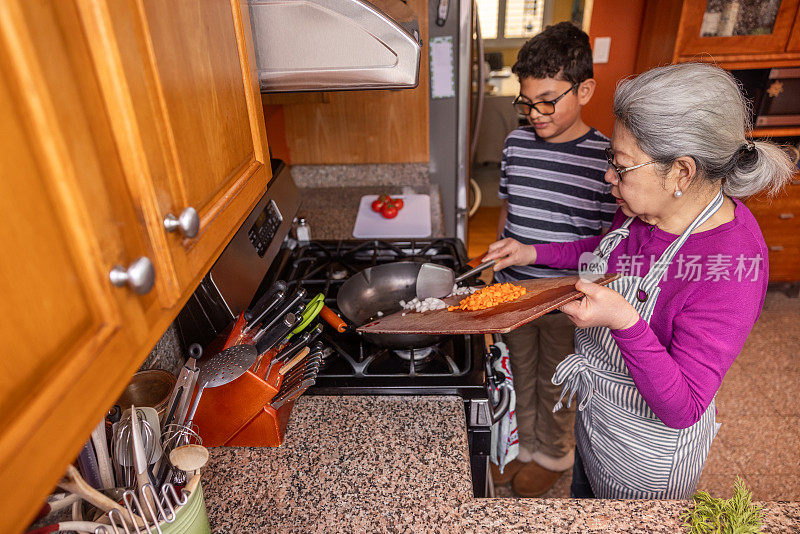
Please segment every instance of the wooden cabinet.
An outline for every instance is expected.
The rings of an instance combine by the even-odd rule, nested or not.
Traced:
[[[255,65],[249,38],[249,24],[235,1],[202,2],[198,1],[165,2],[156,0],[106,2],[78,0],[92,56],[98,71],[132,188],[140,193],[152,241],[158,244],[158,263],[169,267],[161,281],[164,306],[173,306],[187,285],[195,286],[204,273],[210,260],[218,256],[230,235],[231,219],[241,219],[264,190],[268,177],[266,141],[257,80],[251,75],[250,66]],[[170,214],[177,217],[188,208],[194,208],[199,216],[199,234],[193,239],[185,239],[179,231],[165,233],[163,221]]]
[[[736,0],[652,0],[647,2],[637,56],[636,71],[641,72],[660,65],[692,61],[708,61],[728,70],[800,66],[800,0],[761,0],[753,3]],[[759,195],[745,202],[757,219],[769,249],[770,281],[800,281],[800,182],[796,180],[781,195],[772,199]],[[796,127],[755,128],[752,135],[757,138],[800,136],[800,128]],[[738,9],[759,10],[760,15],[744,17],[755,26],[749,29],[732,20]],[[750,30],[756,34],[746,35]]]
[[[22,531],[77,452],[243,220],[266,189],[269,176],[268,155],[246,10],[235,0],[161,2],[157,0],[16,1],[0,2],[0,168],[0,206],[2,210],[0,276],[3,345],[0,375],[0,532]],[[151,260],[156,282],[146,294],[110,284],[109,273],[116,266],[126,267],[142,256]],[[190,205],[199,213],[199,232],[192,240],[164,230],[164,217],[179,214]]]
[[[637,57],[636,70],[640,72],[661,64],[689,61],[711,61],[726,69],[758,68],[800,65],[800,26],[798,22],[800,0],[762,0],[758,2],[746,2],[742,0],[722,0],[709,2],[705,0],[655,0],[647,2]],[[736,13],[744,9],[760,10],[763,18],[750,29],[756,34],[745,34],[748,30],[736,24]],[[728,26],[725,31],[720,26]]]
[[[795,179],[787,187],[785,191],[773,198],[769,198],[763,195],[757,195],[746,200],[746,204],[757,219],[769,251],[770,281],[793,282],[800,280],[800,179]]]

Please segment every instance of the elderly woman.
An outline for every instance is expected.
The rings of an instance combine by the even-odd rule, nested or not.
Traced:
[[[729,73],[712,66],[692,63],[657,68],[620,83],[614,97],[615,128],[607,154],[609,166],[605,176],[619,207],[609,234],[567,243],[524,244],[509,238],[491,244],[486,259],[497,259],[495,271],[511,265],[539,264],[575,270],[588,254],[623,276],[605,287],[583,281],[575,285],[585,296],[560,308],[579,327],[575,336],[576,352],[560,363],[552,381],[563,386],[562,400],[570,390],[569,403],[577,393],[579,403],[575,426],[576,451],[571,492],[574,497],[687,499],[695,490],[717,427],[714,397],[761,311],[768,280],[767,248],[753,215],[739,199],[763,191],[777,192],[793,174],[790,159],[780,148],[767,142],[748,140],[750,119],[747,102]]]

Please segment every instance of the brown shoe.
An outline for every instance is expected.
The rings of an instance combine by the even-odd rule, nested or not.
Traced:
[[[502,474],[500,472],[498,466],[491,462],[490,463],[491,470],[494,486],[501,486],[510,483],[516,474],[527,464],[514,459],[506,465]]]
[[[512,486],[514,493],[521,497],[533,498],[542,496],[554,486],[563,473],[549,470],[541,466],[535,462],[531,461],[523,466],[513,479]]]

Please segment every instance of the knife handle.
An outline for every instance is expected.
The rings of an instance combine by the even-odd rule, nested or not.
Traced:
[[[284,299],[286,295],[285,291],[277,291],[273,296],[271,302],[257,315],[254,314],[249,320],[247,317],[248,312],[245,312],[245,320],[248,322],[242,331],[245,334],[249,333],[252,328],[257,326],[262,321],[273,311],[279,306]]]
[[[281,367],[278,372],[280,376],[284,376],[287,373],[305,357],[310,351],[310,347],[306,347],[303,349],[288,362]]]
[[[278,304],[285,294],[287,290],[287,285],[285,281],[281,280],[276,280],[256,302],[252,307],[244,312],[244,317],[248,324],[255,323],[262,319],[264,315],[268,312],[267,308],[271,307]],[[279,293],[284,294],[280,298],[276,297]]]

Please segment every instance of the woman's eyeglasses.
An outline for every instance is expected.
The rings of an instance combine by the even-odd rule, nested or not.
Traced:
[[[530,102],[521,95],[520,95],[514,100],[513,105],[518,114],[526,117],[530,115],[532,109],[535,109],[540,115],[552,115],[555,111],[555,104],[575,88],[580,85],[580,82],[574,84],[563,93],[553,100],[544,100],[533,103]]]
[[[609,146],[604,150],[608,165],[615,171],[618,181],[622,181],[622,174],[653,163],[657,162],[653,160],[647,162],[625,168],[621,168],[616,165],[613,160],[614,158],[614,154],[613,150]]]

